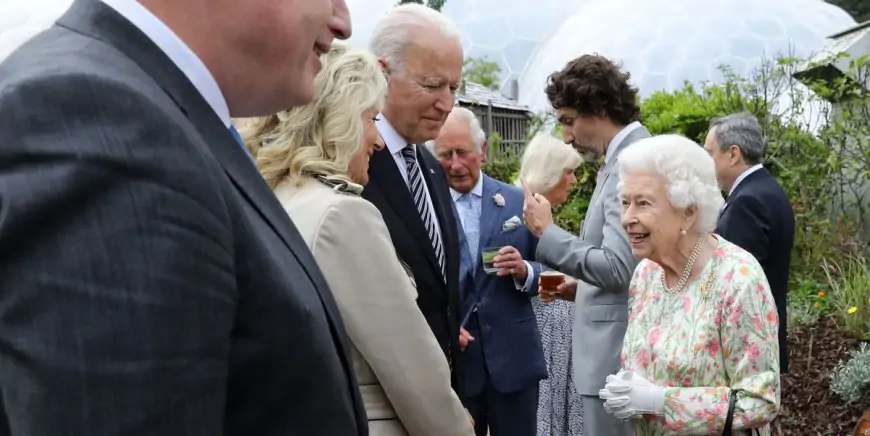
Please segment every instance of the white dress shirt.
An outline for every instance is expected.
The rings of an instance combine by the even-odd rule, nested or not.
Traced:
[[[747,177],[753,173],[763,168],[763,165],[759,163],[749,168],[739,175],[733,184],[730,190],[728,195],[730,196],[741,182]]]
[[[387,148],[393,157],[401,175],[407,185],[409,182],[408,172],[405,159],[401,151],[409,144],[391,125],[383,114],[379,114],[377,124],[378,129]],[[444,242],[441,233],[440,224],[428,189],[426,178],[421,176],[421,180],[427,193],[425,198],[429,206],[430,215],[435,226],[435,231],[443,246]],[[417,145],[411,143],[416,155]],[[419,170],[423,171],[422,165]]]
[[[608,145],[605,154],[605,165],[609,161],[611,157],[615,152],[616,149],[623,140],[632,132],[638,128],[642,126],[640,122],[636,121],[626,126],[619,131],[613,138]]]
[[[208,103],[224,124],[229,129],[231,121],[228,106],[224,97],[213,76],[201,60],[178,36],[157,17],[137,1],[133,0],[100,0],[105,4],[116,11],[146,35],[156,46],[162,50],[183,73]]]

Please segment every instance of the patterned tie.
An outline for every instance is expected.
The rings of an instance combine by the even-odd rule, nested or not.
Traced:
[[[471,193],[466,193],[459,198],[460,210],[464,232],[466,236],[468,248],[473,267],[476,267],[476,262],[474,262],[478,255],[480,235],[480,213],[476,210],[474,200]]]
[[[428,201],[429,195],[423,182],[421,170],[418,164],[413,146],[409,145],[402,149],[402,154],[405,160],[408,174],[408,181],[409,189],[428,235],[442,273],[442,279],[446,281],[445,258],[442,243],[435,229],[436,224],[433,218]]]

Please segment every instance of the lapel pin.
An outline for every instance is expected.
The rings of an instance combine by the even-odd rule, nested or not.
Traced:
[[[430,174],[435,174],[434,169],[430,169]]]

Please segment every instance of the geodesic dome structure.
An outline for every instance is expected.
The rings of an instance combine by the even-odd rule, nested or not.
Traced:
[[[465,57],[484,58],[498,64],[501,70],[501,90],[503,94],[510,95],[510,81],[519,77],[537,46],[557,29],[566,16],[565,12],[573,13],[594,0],[448,0],[445,4],[442,12],[453,20],[461,30]]]
[[[562,69],[568,61],[583,54],[597,53],[623,63],[623,67],[632,74],[632,80],[644,97],[658,90],[672,90],[682,87],[685,80],[695,83],[721,80],[720,65],[727,65],[736,73],[744,74],[760,64],[762,59],[780,54],[801,57],[807,56],[823,47],[827,36],[854,25],[855,21],[841,9],[819,0],[643,0],[591,0],[562,23],[558,30],[539,46],[520,75],[519,100],[536,111],[549,109],[543,90],[550,73]]]
[[[0,62],[4,59],[13,51],[33,36],[52,25],[72,4],[72,0],[0,0]]]
[[[498,64],[501,70],[501,92],[509,95],[510,79],[518,79],[535,49],[546,37],[557,29],[566,16],[565,11],[572,13],[593,0],[539,0],[535,2],[527,0],[448,0],[441,11],[453,20],[461,30],[465,57],[483,58]],[[348,42],[355,47],[367,49],[372,32],[378,20],[397,4],[399,0],[347,0],[353,25],[353,33]]]

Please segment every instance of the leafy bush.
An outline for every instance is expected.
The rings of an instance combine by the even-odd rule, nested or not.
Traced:
[[[710,118],[746,110],[758,116],[766,136],[765,166],[776,178],[790,197],[797,223],[792,255],[789,317],[794,325],[813,323],[834,308],[842,318],[843,324],[860,336],[864,335],[859,316],[846,316],[851,305],[833,308],[828,298],[819,295],[819,291],[831,298],[834,289],[854,289],[857,279],[838,284],[830,279],[822,266],[826,260],[866,254],[870,218],[866,214],[870,201],[870,141],[870,99],[866,90],[853,84],[869,76],[870,64],[865,57],[849,61],[849,75],[858,79],[821,80],[803,76],[804,81],[815,93],[810,92],[792,77],[805,65],[795,59],[782,58],[766,62],[749,76],[741,77],[723,69],[724,83],[716,85],[686,86],[677,92],[656,92],[641,104],[644,123],[653,134],[680,133],[702,143]],[[870,295],[870,288],[867,293],[862,301],[867,304]],[[856,311],[861,316],[864,305],[859,305]],[[838,102],[832,106],[827,100]],[[829,283],[824,288],[819,282]]]
[[[858,349],[852,351],[849,359],[845,362],[841,360],[830,376],[830,390],[849,403],[855,403],[860,401],[865,398],[870,390],[870,348],[867,343],[862,343]]]
[[[789,329],[805,326],[813,326],[821,319],[820,312],[812,307],[813,306],[805,301],[789,301],[787,309],[788,325],[787,323]]]
[[[509,158],[507,159],[496,159],[490,160],[483,166],[483,170],[486,174],[495,179],[505,183],[512,184],[518,173],[520,166],[519,160],[515,158]]]
[[[870,263],[864,258],[849,257],[843,262],[832,261],[824,263],[830,287],[830,301],[833,311],[842,329],[860,339],[870,340]]]
[[[688,85],[674,92],[658,92],[641,102],[642,121],[652,134],[680,133],[702,143],[710,118],[746,110],[758,116],[766,136],[765,167],[774,175],[790,198],[797,223],[792,255],[790,296],[793,325],[812,323],[832,310],[841,311],[842,307],[834,307],[830,299],[835,287],[831,279],[842,279],[839,275],[829,276],[823,265],[828,260],[867,254],[870,229],[870,136],[870,92],[854,83],[863,83],[870,75],[870,57],[848,60],[848,78],[839,78],[802,76],[803,85],[793,78],[797,72],[806,70],[806,65],[797,59],[783,58],[767,61],[749,75],[740,76],[727,69],[722,70],[724,79],[720,84]],[[578,232],[595,185],[596,165],[582,165],[577,171],[578,182],[571,194],[570,200],[556,211],[556,222],[568,231]],[[487,172],[500,180],[512,183],[519,163],[490,162]],[[553,125],[552,113],[535,116],[528,137]],[[856,333],[860,331],[853,316],[849,325]],[[838,281],[839,289],[855,285]],[[561,135],[557,125],[552,134]],[[870,302],[869,294],[863,301]]]
[[[821,284],[815,280],[803,278],[797,278],[790,290],[788,309],[787,311],[789,328],[793,328],[810,325],[815,325],[820,318],[829,314],[831,308],[829,292],[826,285]]]

